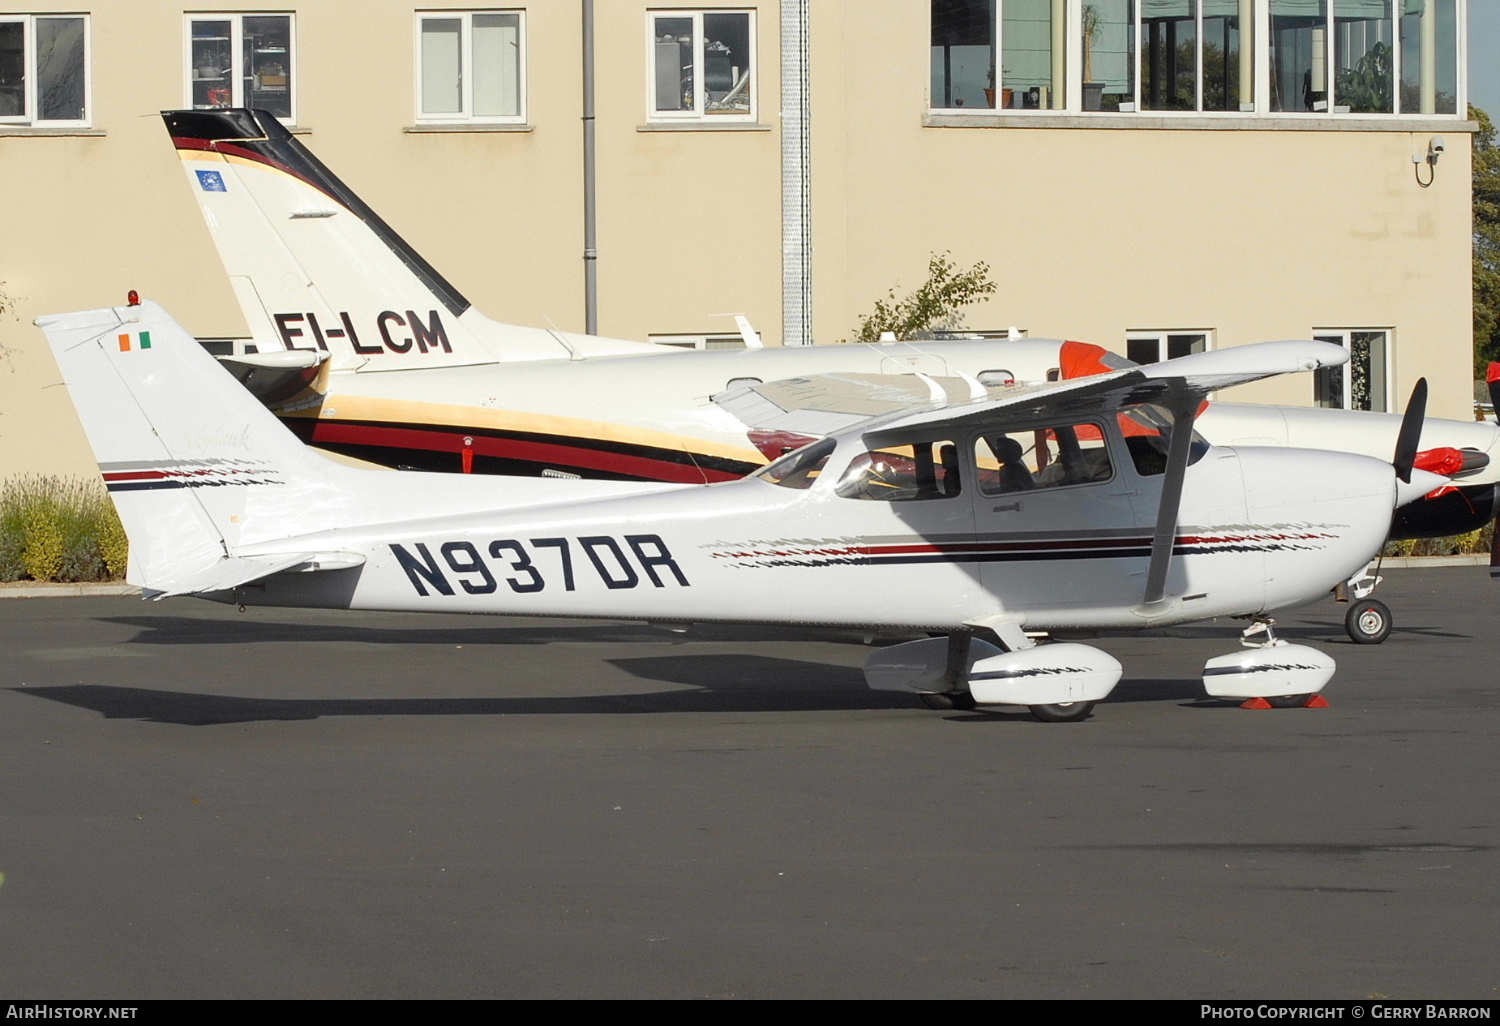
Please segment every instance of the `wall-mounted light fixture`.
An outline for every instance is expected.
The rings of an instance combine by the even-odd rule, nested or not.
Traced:
[[[1414,174],[1419,185],[1424,188],[1429,187],[1435,178],[1435,168],[1441,155],[1445,152],[1446,146],[1445,141],[1442,136],[1432,136],[1429,142],[1426,154],[1413,154]],[[1420,176],[1420,167],[1425,162],[1430,168],[1428,179],[1424,182]]]

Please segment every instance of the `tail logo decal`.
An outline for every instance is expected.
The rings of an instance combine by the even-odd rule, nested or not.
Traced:
[[[273,469],[261,463],[244,460],[205,459],[185,461],[136,461],[99,464],[108,492],[168,489],[277,484],[283,483]]]
[[[228,192],[227,187],[221,172],[214,170],[197,170],[196,174],[201,190],[207,192]]]
[[[150,332],[142,331],[134,335],[127,333],[120,334],[118,338],[119,352],[125,352],[151,349],[151,341]]]

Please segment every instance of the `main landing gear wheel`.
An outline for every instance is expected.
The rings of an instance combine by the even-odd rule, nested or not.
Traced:
[[[1380,601],[1366,598],[1351,604],[1346,614],[1345,629],[1350,638],[1357,644],[1381,644],[1388,636],[1392,627],[1392,616],[1388,607]]]
[[[941,711],[973,711],[976,707],[976,703],[972,695],[966,691],[957,693],[920,693],[919,697],[923,704],[931,709]]]
[[[1274,709],[1304,708],[1311,695],[1307,694],[1295,694],[1266,698],[1266,702]]]
[[[1082,721],[1090,715],[1096,703],[1091,701],[1042,705],[1034,705],[1027,707],[1034,717],[1044,722],[1054,723]]]

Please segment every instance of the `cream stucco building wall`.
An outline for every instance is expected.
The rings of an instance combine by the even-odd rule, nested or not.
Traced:
[[[1059,113],[1043,116],[934,113],[931,109],[927,0],[810,0],[812,335],[819,344],[840,341],[888,288],[919,285],[931,252],[950,251],[959,263],[988,262],[1000,290],[968,315],[969,326],[1094,341],[1122,351],[1129,331],[1206,331],[1216,346],[1307,336],[1315,329],[1388,329],[1397,402],[1420,374],[1433,382],[1433,414],[1470,416],[1470,126],[1461,118],[1133,118]],[[502,321],[584,328],[580,1],[541,0],[522,6],[527,93],[523,124],[417,131],[417,6],[378,0],[308,0],[284,9],[296,24],[292,80],[299,137],[481,309]],[[0,278],[15,310],[0,325],[0,477],[26,472],[89,474],[92,464],[33,320],[37,315],[120,302],[131,288],[162,303],[199,337],[237,337],[246,331],[157,112],[186,105],[187,12],[253,12],[243,4],[169,4],[100,0],[89,4],[90,123],[65,130],[0,123],[0,178],[6,199]],[[664,6],[631,0],[599,0],[596,15],[600,333],[626,338],[732,331],[721,313],[746,312],[771,345],[782,341],[781,4],[738,4],[754,15],[754,116],[729,124],[652,122],[649,15]],[[1278,379],[1236,398],[1307,404],[1313,395],[1306,379]],[[1439,131],[1449,143],[1429,187],[1417,184],[1411,158]],[[5,1],[0,16],[48,13],[46,6]]]

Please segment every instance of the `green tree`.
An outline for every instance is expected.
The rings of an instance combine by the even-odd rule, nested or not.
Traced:
[[[1473,165],[1473,337],[1476,369],[1480,378],[1484,378],[1484,370],[1489,361],[1500,361],[1500,146],[1497,142],[1495,126],[1485,112],[1471,105],[1468,116],[1480,124],[1474,140]]]
[[[993,294],[998,287],[989,278],[989,266],[981,261],[966,270],[960,270],[947,253],[933,253],[929,262],[927,281],[917,290],[904,298],[898,298],[894,289],[890,290],[886,299],[877,300],[874,313],[860,318],[854,341],[874,342],[887,332],[902,340],[931,338],[938,332],[954,330],[960,326],[963,308]]]

